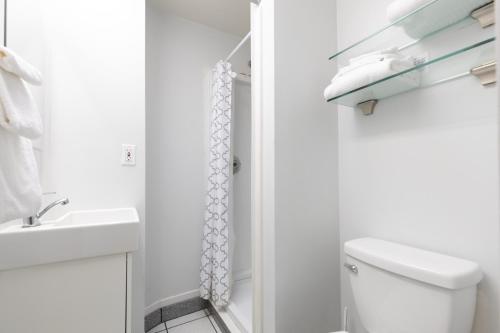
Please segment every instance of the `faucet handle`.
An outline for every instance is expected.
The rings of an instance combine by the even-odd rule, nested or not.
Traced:
[[[36,216],[31,216],[29,217],[23,218],[23,223],[22,227],[25,228],[40,226],[41,224],[39,220]]]

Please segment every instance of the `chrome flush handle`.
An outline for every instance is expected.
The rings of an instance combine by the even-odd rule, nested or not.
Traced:
[[[347,263],[344,263],[344,267],[348,269],[350,271],[355,274],[358,274],[358,267],[356,265]]]

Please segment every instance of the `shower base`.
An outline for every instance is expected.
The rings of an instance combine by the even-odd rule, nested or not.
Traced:
[[[231,298],[231,302],[227,308],[227,311],[239,329],[243,332],[252,333],[252,282],[251,278],[246,278],[234,282]]]
[[[250,277],[241,279],[235,281],[232,289],[231,300],[229,305],[224,309],[216,309],[221,318],[229,329],[231,333],[252,333],[252,281]]]

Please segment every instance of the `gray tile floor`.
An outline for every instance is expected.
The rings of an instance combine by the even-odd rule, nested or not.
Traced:
[[[202,310],[197,312],[178,318],[168,321],[157,326],[148,332],[149,333],[195,333],[219,333],[223,332],[220,330],[212,316],[206,310]]]

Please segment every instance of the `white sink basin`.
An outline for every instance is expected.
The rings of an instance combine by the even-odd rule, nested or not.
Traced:
[[[29,228],[22,228],[20,222],[13,222],[0,225],[0,271],[23,267],[87,258],[130,252],[137,250],[139,245],[139,220],[137,212],[134,208],[82,211],[71,212],[55,220],[43,221],[41,226]]]

